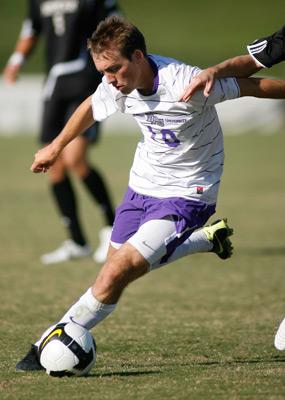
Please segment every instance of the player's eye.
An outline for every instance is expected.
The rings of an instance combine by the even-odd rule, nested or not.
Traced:
[[[120,66],[114,66],[109,68],[108,67],[107,72],[112,73],[116,73],[120,68]]]

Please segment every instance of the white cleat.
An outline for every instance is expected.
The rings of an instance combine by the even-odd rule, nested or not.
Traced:
[[[92,253],[92,249],[87,245],[81,246],[74,242],[74,241],[70,239],[63,242],[63,244],[59,248],[52,252],[45,254],[41,256],[41,262],[46,265],[64,262],[69,260],[82,258],[90,256]]]
[[[276,348],[276,349],[281,350],[285,350],[285,317],[280,324],[278,329],[276,335],[275,334],[274,344]]]
[[[112,227],[111,226],[107,226],[103,228],[102,228],[99,233],[99,246],[96,251],[95,251],[93,256],[94,260],[98,263],[104,263],[106,260],[112,231]]]

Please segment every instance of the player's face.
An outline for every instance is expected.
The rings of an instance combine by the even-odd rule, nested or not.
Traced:
[[[100,54],[93,54],[93,60],[97,70],[103,74],[106,78],[108,83],[113,85],[116,89],[120,91],[124,94],[128,94],[135,89],[139,87],[139,82],[141,74],[140,71],[140,67],[143,56],[140,51],[135,51],[132,56],[131,60],[128,59],[122,56],[117,49],[110,49],[105,51]]]

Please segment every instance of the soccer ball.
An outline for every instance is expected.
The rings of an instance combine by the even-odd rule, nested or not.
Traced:
[[[82,376],[87,375],[96,362],[96,344],[93,337],[90,332],[83,327],[73,322],[61,323],[53,327],[47,331],[48,333],[44,335],[39,346],[40,363],[46,370],[47,374],[57,377],[77,375],[75,376]]]

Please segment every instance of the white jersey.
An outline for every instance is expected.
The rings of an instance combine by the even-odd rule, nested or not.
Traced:
[[[239,97],[239,88],[234,78],[221,79],[216,82],[209,97],[205,98],[201,92],[197,92],[188,103],[177,101],[193,77],[200,72],[199,68],[190,66],[173,59],[155,55],[149,55],[150,62],[156,66],[157,74],[155,81],[155,89],[153,95],[145,96],[136,90],[127,95],[123,94],[106,81],[105,76],[92,97],[93,116],[95,120],[101,121],[117,111],[133,115],[140,127],[143,135],[142,140],[138,143],[132,167],[130,173],[129,186],[138,193],[159,198],[176,197],[198,200],[211,204],[216,202],[220,180],[223,171],[224,155],[222,131],[214,105],[223,101]]]

